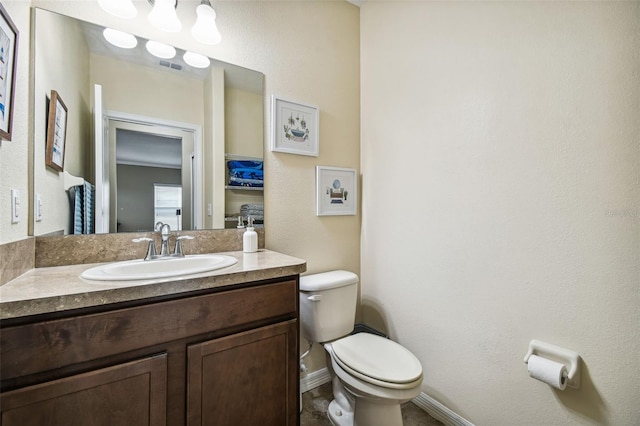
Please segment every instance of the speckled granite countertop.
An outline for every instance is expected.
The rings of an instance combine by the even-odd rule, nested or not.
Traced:
[[[300,274],[306,271],[306,261],[290,256],[267,250],[261,250],[256,253],[229,252],[219,253],[229,255],[239,259],[235,265],[213,271],[185,276],[151,280],[123,281],[90,281],[80,278],[81,272],[99,264],[89,264],[36,268],[5,284],[0,287],[0,319],[6,319],[68,310],[181,293]]]

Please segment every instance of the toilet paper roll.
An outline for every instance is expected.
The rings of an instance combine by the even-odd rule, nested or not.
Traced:
[[[565,390],[567,383],[567,370],[565,365],[536,355],[531,355],[528,360],[528,372],[531,378],[539,380],[560,390]]]

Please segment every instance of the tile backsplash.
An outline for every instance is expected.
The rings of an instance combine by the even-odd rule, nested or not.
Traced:
[[[129,260],[144,257],[147,249],[147,243],[134,243],[131,239],[143,237],[153,238],[158,249],[160,245],[160,235],[156,232],[150,233],[127,233],[30,237],[24,240],[0,245],[0,285],[12,280],[33,268]],[[179,235],[191,235],[195,239],[183,241],[184,254],[198,254],[242,250],[243,229],[221,229],[219,230],[180,231]],[[258,234],[259,248],[264,248],[264,229],[255,229]],[[170,241],[172,251],[177,233],[173,232]]]
[[[4,284],[25,273],[34,268],[35,260],[35,237],[31,237],[14,242],[4,244],[0,244],[0,285]]]

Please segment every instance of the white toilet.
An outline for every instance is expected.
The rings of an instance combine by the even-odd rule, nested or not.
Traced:
[[[332,376],[334,400],[330,403],[328,412],[331,422],[337,426],[402,426],[400,405],[420,395],[423,377],[421,364],[413,354],[402,346],[388,339],[369,333],[350,334],[354,328],[357,299],[358,275],[347,271],[332,271],[300,277],[300,311],[302,334],[308,341],[323,343],[327,353],[327,365]]]

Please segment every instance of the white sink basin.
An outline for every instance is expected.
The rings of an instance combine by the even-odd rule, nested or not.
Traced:
[[[164,278],[205,272],[220,269],[236,264],[238,259],[227,255],[207,254],[205,255],[190,255],[180,258],[173,258],[169,257],[145,261],[141,259],[137,260],[118,262],[103,265],[91,268],[83,272],[80,276],[88,280],[113,281],[146,280]]]

